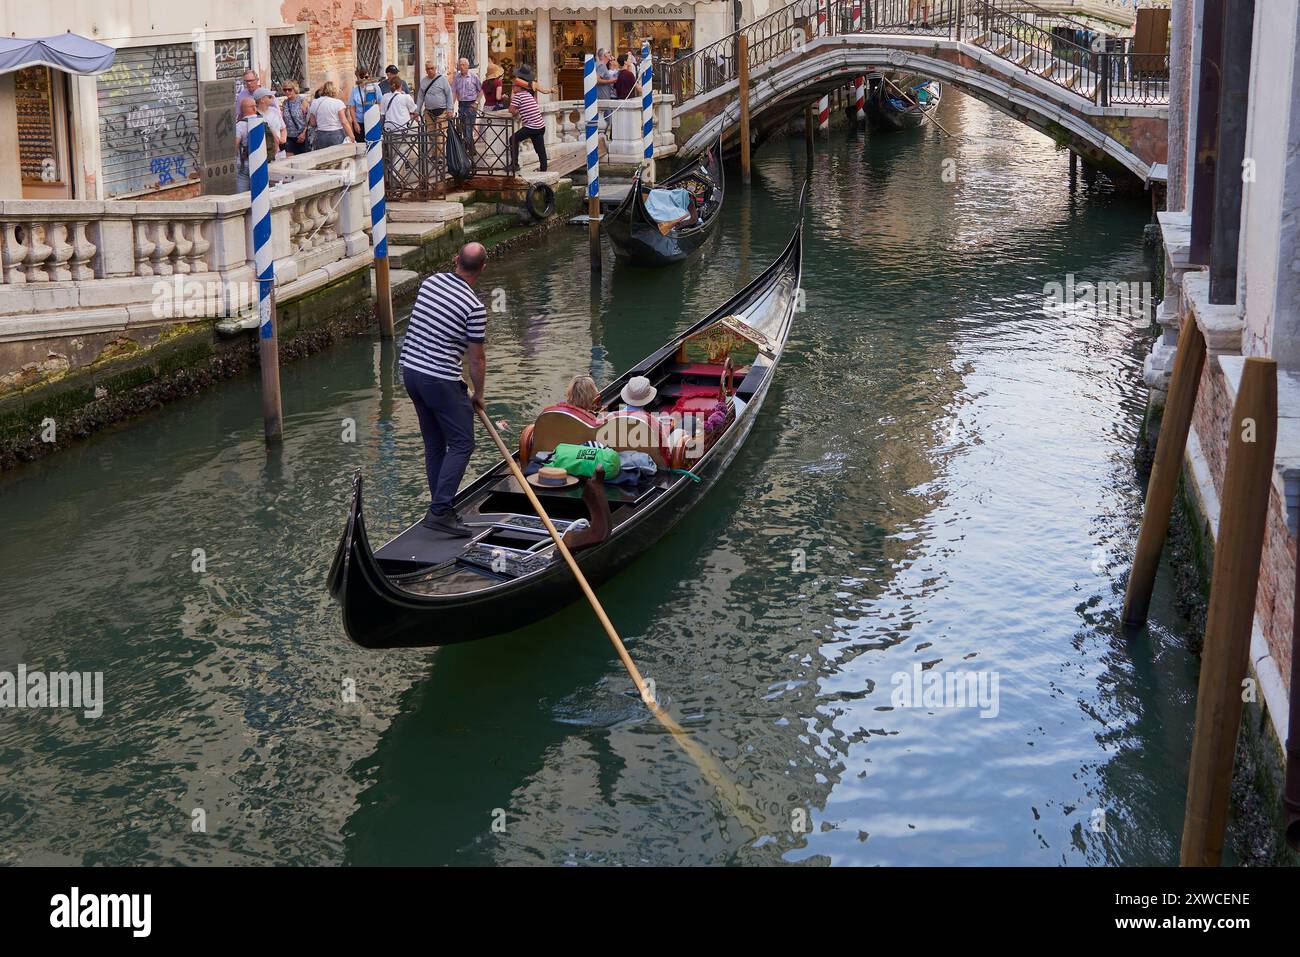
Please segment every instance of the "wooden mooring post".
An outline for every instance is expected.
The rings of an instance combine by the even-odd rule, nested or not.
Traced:
[[[1121,619],[1126,627],[1140,627],[1146,622],[1155,579],[1167,534],[1172,506],[1180,475],[1206,353],[1204,337],[1193,317],[1185,317],[1179,338],[1153,465],[1147,488],[1145,507],[1132,570],[1129,577]]]
[[[745,186],[751,183],[750,127],[749,102],[749,57],[747,36],[742,31],[737,38],[738,78],[739,100],[739,129],[742,182]]]
[[[1240,386],[1229,424],[1229,442],[1199,683],[1180,862],[1184,866],[1219,866],[1226,829],[1236,744],[1243,710],[1243,684],[1247,675],[1261,555],[1266,529],[1277,432],[1277,365],[1272,359],[1253,357],[1245,359]]]

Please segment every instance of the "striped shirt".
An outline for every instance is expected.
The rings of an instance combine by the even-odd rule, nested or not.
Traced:
[[[545,129],[545,123],[535,95],[528,88],[516,87],[512,92],[512,102],[516,107],[518,115],[524,127],[534,129]]]
[[[418,293],[401,351],[400,364],[404,367],[444,380],[461,380],[463,355],[468,344],[485,342],[486,319],[485,308],[468,283],[454,273],[435,273],[424,281]]]

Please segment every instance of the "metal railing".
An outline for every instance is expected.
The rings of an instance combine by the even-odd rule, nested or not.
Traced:
[[[447,126],[443,120],[435,123],[418,123],[402,128],[388,128],[383,131],[384,185],[386,199],[391,202],[420,201],[445,198],[447,186],[446,148]]]
[[[794,0],[726,37],[655,70],[655,91],[674,95],[679,103],[722,87],[738,78],[737,59],[738,37],[743,34],[748,41],[750,70],[801,50],[819,37],[860,33],[868,34],[932,36],[977,44],[1001,58],[1097,104],[1167,104],[1168,54],[1134,54],[1129,39],[1105,37],[1090,30],[1085,23],[1022,0]]]
[[[391,201],[420,201],[444,198],[451,181],[446,158],[448,130],[448,121],[442,119],[425,123],[416,122],[407,127],[384,129],[385,196]],[[477,116],[470,138],[466,140],[471,166],[471,177],[510,177],[510,140],[516,127],[514,117],[508,114],[481,114]]]
[[[482,114],[478,115],[470,145],[470,150],[474,176],[511,176],[511,159],[510,140],[516,128],[515,117],[508,113],[492,114]]]

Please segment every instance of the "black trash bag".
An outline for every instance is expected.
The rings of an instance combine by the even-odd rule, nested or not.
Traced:
[[[446,152],[447,169],[450,176],[457,181],[463,181],[468,179],[472,176],[473,168],[465,144],[459,131],[454,125],[449,125],[447,129]]]

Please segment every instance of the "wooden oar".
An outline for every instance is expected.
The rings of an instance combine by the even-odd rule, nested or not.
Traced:
[[[514,477],[547,530],[580,586],[645,704],[665,728],[671,733],[741,822],[758,836],[766,832],[752,812],[754,807],[746,801],[742,792],[710,754],[700,747],[658,702],[648,687],[591,587],[522,471],[484,410],[476,405],[476,412],[504,458]]]
[[[935,115],[937,112],[937,106],[931,108],[928,112],[921,105],[918,100],[909,93],[903,90],[895,84],[886,76],[882,75],[882,79],[897,91],[905,98],[911,102],[939,128],[945,135],[952,136],[953,134],[940,124]]]

